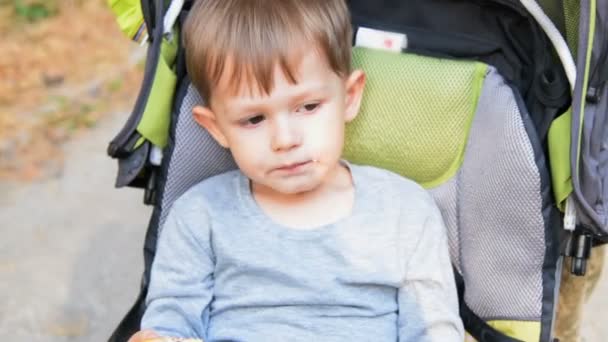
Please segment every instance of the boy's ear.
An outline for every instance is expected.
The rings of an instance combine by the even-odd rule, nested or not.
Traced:
[[[348,122],[352,121],[355,118],[359,111],[360,107],[366,80],[365,73],[361,70],[354,70],[350,75],[346,81],[346,98],[345,117],[345,121]]]
[[[200,125],[206,129],[210,134],[219,144],[225,148],[229,148],[228,143],[226,138],[219,128],[217,122],[215,114],[207,107],[199,106],[195,106],[192,110],[194,120]]]

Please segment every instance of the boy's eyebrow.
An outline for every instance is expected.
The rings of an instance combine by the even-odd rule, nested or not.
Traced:
[[[313,87],[306,89],[305,89],[301,92],[295,95],[293,99],[293,102],[298,102],[308,97],[314,96],[325,95],[329,92],[329,87],[325,84],[320,84],[317,86]]]
[[[293,91],[292,93],[286,95],[290,104],[290,106],[311,96],[325,95],[329,92],[327,84],[313,84],[309,86],[305,86]],[[267,100],[264,98],[259,98],[251,100],[242,98],[240,99],[234,99],[228,106],[230,112],[250,112],[262,109],[267,106]]]

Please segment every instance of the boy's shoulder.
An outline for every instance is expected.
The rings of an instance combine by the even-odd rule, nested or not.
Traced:
[[[203,206],[207,207],[209,204],[228,201],[233,201],[236,195],[238,178],[242,176],[239,170],[232,170],[205,179],[195,184],[189,188],[175,200],[172,207],[182,207]]]
[[[434,205],[434,201],[429,192],[418,183],[411,179],[386,169],[364,165],[357,165],[351,164],[350,166],[355,178],[355,182],[359,181],[362,184],[355,184],[355,186],[362,186],[370,191],[384,197],[389,197],[397,200],[401,203],[407,202],[416,203],[423,205]]]
[[[351,169],[355,172],[355,178],[360,178],[360,181],[370,186],[393,189],[397,191],[405,191],[411,194],[425,194],[428,192],[418,183],[411,179],[389,170],[373,166],[354,164],[350,164]]]

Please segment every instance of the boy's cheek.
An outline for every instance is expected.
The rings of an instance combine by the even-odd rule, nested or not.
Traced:
[[[265,139],[260,133],[255,130],[245,129],[234,129],[226,135],[228,141],[231,149],[241,150],[242,149],[253,150],[258,149]]]

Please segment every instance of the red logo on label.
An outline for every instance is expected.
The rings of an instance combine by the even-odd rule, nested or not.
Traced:
[[[390,39],[388,38],[384,40],[384,44],[383,42],[385,48],[391,49],[393,46],[393,41]]]

